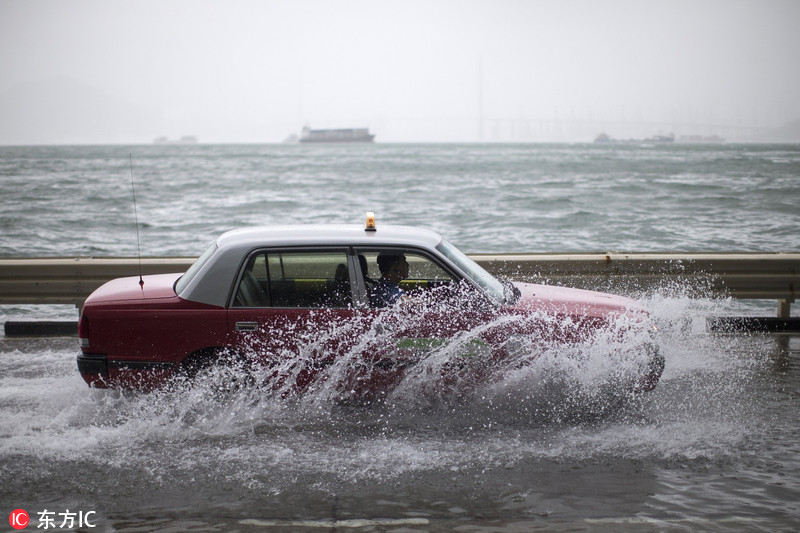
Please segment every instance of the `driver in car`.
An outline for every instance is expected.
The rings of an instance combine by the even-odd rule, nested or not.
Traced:
[[[370,293],[370,302],[375,307],[387,307],[392,305],[403,295],[403,291],[398,284],[409,276],[409,265],[404,254],[400,253],[390,253],[386,252],[378,254],[377,261],[381,277],[375,284]]]

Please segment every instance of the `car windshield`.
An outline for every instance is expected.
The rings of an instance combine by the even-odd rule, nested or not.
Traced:
[[[492,299],[499,303],[504,303],[506,299],[504,285],[471,259],[454,246],[448,242],[443,240],[436,248],[447,257],[451,261],[457,265],[462,272],[466,274],[469,278],[486,291]]]
[[[196,260],[183,276],[180,277],[177,281],[174,288],[176,294],[180,294],[189,283],[218,248],[215,242]]]

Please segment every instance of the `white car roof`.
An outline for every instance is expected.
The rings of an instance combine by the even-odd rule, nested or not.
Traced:
[[[249,248],[259,246],[314,246],[337,245],[370,246],[379,245],[413,245],[432,248],[438,245],[443,238],[437,233],[426,229],[407,226],[379,225],[376,231],[366,231],[362,225],[350,224],[338,225],[288,225],[249,227],[229,231],[221,235],[216,242],[219,249],[238,248]]]

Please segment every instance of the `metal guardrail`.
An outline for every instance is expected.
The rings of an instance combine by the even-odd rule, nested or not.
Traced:
[[[506,254],[502,255],[472,254],[472,258],[494,274],[520,280],[542,282],[610,292],[638,293],[656,290],[701,297],[729,296],[741,299],[778,300],[777,316],[788,319],[800,277],[800,253],[610,253],[605,254]]]
[[[97,288],[106,282],[114,278],[139,275],[140,271],[144,275],[186,271],[196,258],[186,257],[150,257],[139,259],[132,257],[75,257],[73,258],[0,258],[0,304],[73,304],[81,308],[86,298]]]
[[[730,296],[736,298],[778,300],[778,317],[788,318],[800,277],[800,253],[650,253],[610,254],[470,254],[473,259],[494,274],[522,281],[540,282],[614,292],[634,293],[656,290],[667,290],[691,296]],[[185,271],[196,259],[189,257],[147,257],[139,259],[128,257],[77,257],[73,258],[0,258],[0,304],[72,304],[80,307],[91,292],[108,280],[119,277],[143,275]]]

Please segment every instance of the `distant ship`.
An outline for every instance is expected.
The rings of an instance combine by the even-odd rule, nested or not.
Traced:
[[[725,139],[719,136],[715,135],[706,136],[698,135],[684,135],[679,138],[677,142],[686,143],[691,143],[695,144],[706,143],[724,143]]]
[[[631,139],[619,140],[612,137],[605,133],[602,133],[596,137],[594,141],[596,143],[672,143],[675,139],[674,134],[664,135],[658,135],[644,139]]]
[[[170,139],[165,136],[154,139],[154,144],[196,144],[198,141],[197,137],[193,136],[183,136],[178,139]]]
[[[375,135],[369,133],[368,128],[329,129],[325,129],[313,130],[307,126],[302,129],[302,134],[299,140],[302,143],[366,143],[373,142]]]

